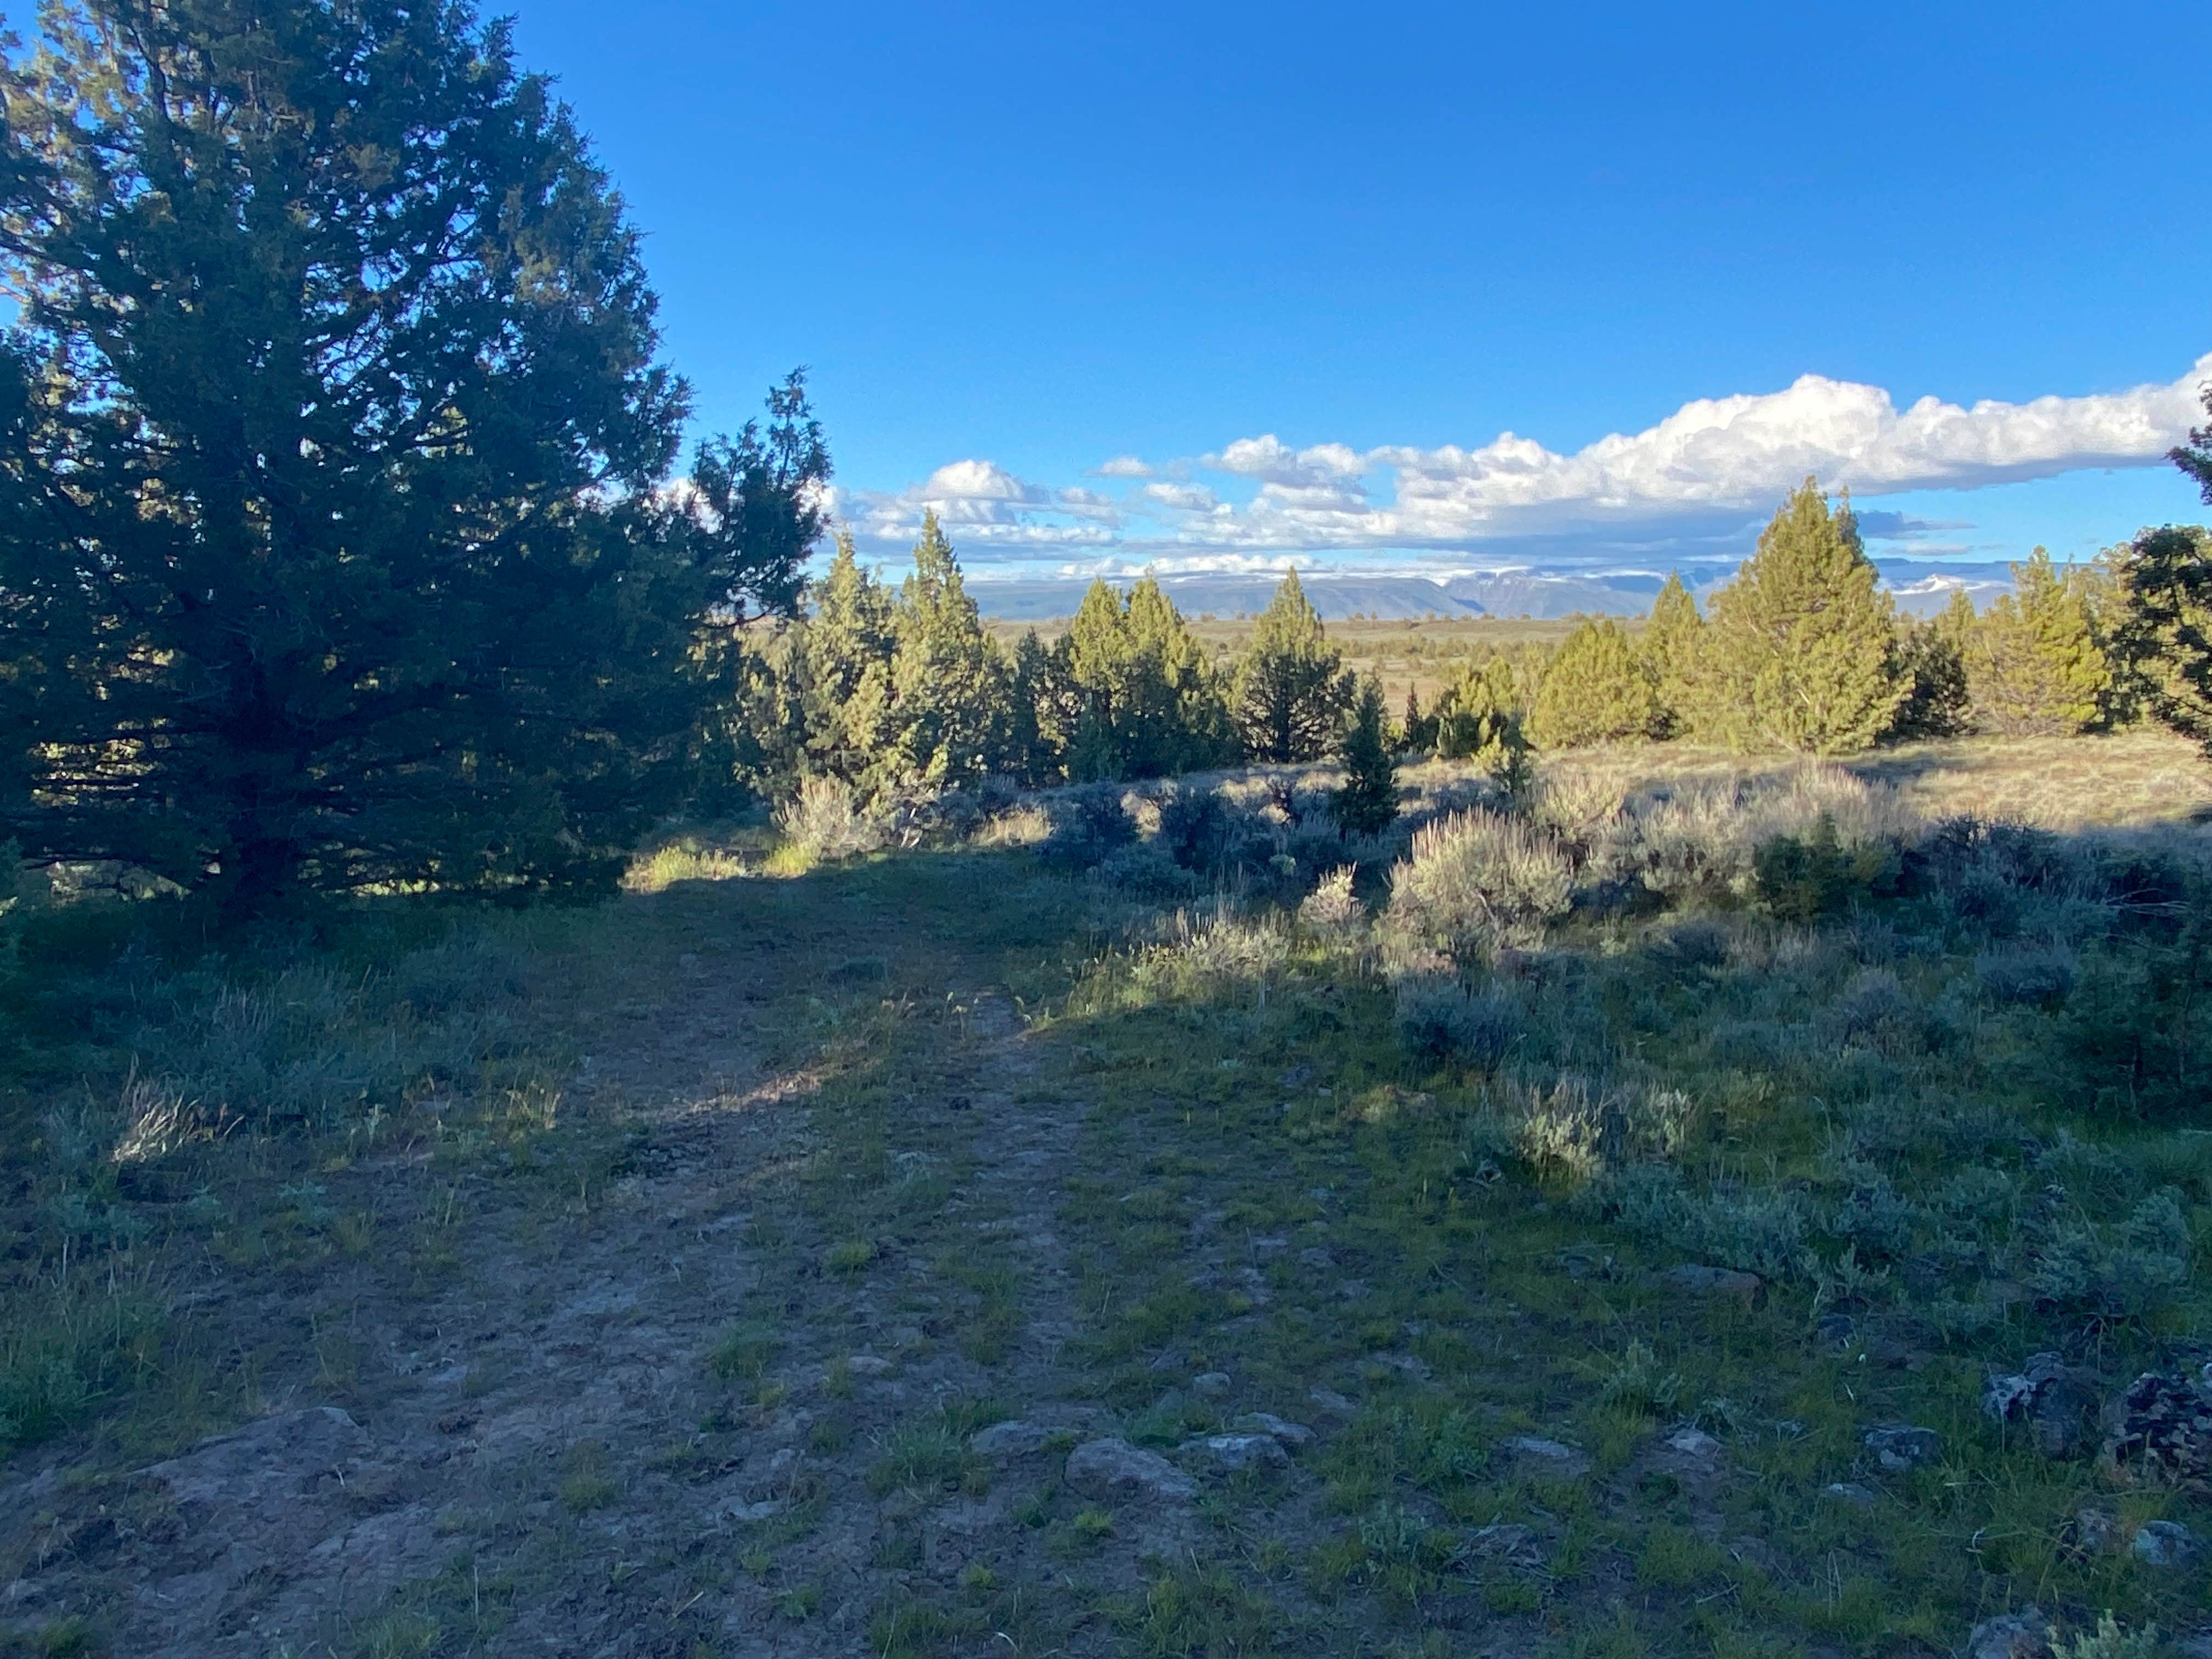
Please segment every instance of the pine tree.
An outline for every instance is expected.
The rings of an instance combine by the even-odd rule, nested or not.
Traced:
[[[479,26],[463,4],[238,6],[58,0],[43,11],[38,46],[0,66],[0,217],[16,309],[0,360],[0,658],[8,661],[5,828],[33,857],[118,860],[211,894],[237,920],[308,890],[406,883],[507,894],[604,889],[631,841],[682,799],[707,708],[732,682],[709,671],[748,614],[787,605],[820,519],[813,492],[829,465],[795,378],[760,430],[702,451],[686,498],[665,491],[687,408],[684,386],[662,365],[636,237],[567,110],[514,64],[507,25]]]
[[[2168,458],[2200,487],[2204,504],[2212,507],[2212,421],[2205,428],[2191,429],[2186,444],[2170,450]],[[2209,417],[2212,416],[2212,382],[2200,388],[2200,395]]]
[[[1556,750],[1648,737],[1656,720],[1657,705],[1652,673],[1645,659],[1633,647],[1625,630],[1612,619],[1585,619],[1580,623],[1557,650],[1538,687],[1528,721],[1528,738],[1540,747]]]
[[[897,639],[895,597],[860,562],[849,532],[840,532],[831,564],[808,589],[809,612],[796,628],[783,669],[794,698],[805,708],[805,757],[796,773],[776,780],[779,792],[796,787],[800,775],[836,777],[871,793],[879,783],[897,732],[894,719],[893,658]]]
[[[2146,685],[2150,710],[2163,724],[2196,740],[2212,757],[2212,528],[2171,526],[2142,531],[2118,556],[2118,573],[2124,606],[2120,645],[2127,659]]]
[[[1524,787],[1530,775],[1529,745],[1524,732],[1520,696],[1510,661],[1495,652],[1480,664],[1467,662],[1440,695],[1431,714],[1437,728],[1437,752],[1441,759],[1469,761],[1510,791]]]
[[[1314,760],[1327,755],[1336,743],[1353,696],[1353,676],[1342,667],[1340,653],[1328,640],[1321,621],[1292,570],[1285,577],[1260,619],[1237,672],[1233,720],[1248,758],[1264,763],[1285,763]]]
[[[1637,642],[1654,691],[1653,737],[1664,739],[1692,735],[1697,724],[1695,705],[1705,626],[1694,599],[1678,573],[1671,573],[1655,599],[1646,627]]]
[[[1023,784],[1035,787],[1055,781],[1062,775],[1060,747],[1052,741],[1044,715],[1048,695],[1049,656],[1033,628],[1025,631],[1015,649],[1009,691],[1007,769]]]
[[[1779,510],[1735,580],[1711,598],[1701,661],[1698,722],[1738,747],[1776,745],[1823,755],[1863,750],[1887,733],[1908,692],[1895,660],[1893,608],[1863,548],[1848,499],[1832,514],[1816,482],[1809,477]]]
[[[982,625],[977,605],[966,592],[957,557],[932,510],[914,550],[914,569],[902,586],[896,613],[896,639],[890,670],[898,778],[902,785],[945,788],[972,783],[996,767],[1006,749],[1008,729],[1008,668]]]
[[[2080,591],[2056,571],[2046,550],[2039,545],[2026,563],[2011,566],[2014,591],[2002,596],[1978,618],[1968,636],[1965,660],[1975,721],[1981,729],[2008,735],[2077,733],[2100,720],[2113,676],[2093,632],[2088,608]]]
[[[1899,672],[1908,691],[1893,720],[1890,735],[1902,739],[1925,739],[1958,735],[1972,729],[1972,707],[1968,687],[1966,657],[1977,618],[1964,590],[1954,590],[1945,611],[1924,621],[1900,618],[1896,646]]]
[[[1399,814],[1395,760],[1390,747],[1386,701],[1380,684],[1370,676],[1361,682],[1350,724],[1340,747],[1346,772],[1346,782],[1331,796],[1331,811],[1344,836],[1362,836],[1381,834]]]
[[[1432,714],[1425,712],[1420,706],[1417,685],[1409,683],[1400,736],[1405,749],[1417,754],[1426,754],[1433,751],[1437,741],[1436,723]]]

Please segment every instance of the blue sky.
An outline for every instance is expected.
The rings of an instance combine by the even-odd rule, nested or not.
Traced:
[[[806,362],[838,462],[838,510],[876,550],[894,550],[934,504],[972,572],[1343,563],[1361,568],[1645,568],[1743,548],[1794,475],[1851,479],[1888,552],[1977,558],[2087,552],[2140,526],[2212,512],[2156,453],[2179,435],[2212,364],[2212,177],[2201,164],[2212,8],[1963,4],[1534,8],[761,4],[721,7],[520,0],[523,58],[556,76],[646,231],[672,358],[695,384],[702,429],[740,422],[782,369]]]

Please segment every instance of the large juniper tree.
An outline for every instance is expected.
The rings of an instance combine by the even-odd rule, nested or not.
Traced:
[[[1265,763],[1285,763],[1320,759],[1334,747],[1352,707],[1355,677],[1343,667],[1340,651],[1328,640],[1320,618],[1293,571],[1287,574],[1260,620],[1238,668],[1233,708],[1234,723],[1249,758]]]
[[[0,73],[0,256],[21,305],[0,367],[0,647],[6,662],[7,830],[33,855],[120,860],[219,894],[234,914],[258,910],[294,889],[407,881],[511,891],[604,884],[629,841],[678,797],[717,647],[753,607],[787,603],[818,522],[809,494],[828,466],[797,383],[780,392],[770,430],[707,450],[680,506],[663,489],[678,442],[685,388],[657,361],[653,301],[621,204],[545,82],[516,70],[504,24],[484,26],[454,0],[52,0],[33,51],[10,48]]]

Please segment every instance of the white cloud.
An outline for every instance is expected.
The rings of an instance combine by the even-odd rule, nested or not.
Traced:
[[[2200,386],[2212,375],[2212,353],[2176,380],[2112,393],[1960,405],[1927,397],[1900,410],[1883,388],[1808,374],[1779,392],[1694,400],[1642,432],[1611,434],[1568,454],[1509,432],[1478,447],[1384,446],[1361,453],[1339,442],[1294,447],[1273,433],[1239,439],[1194,460],[1154,465],[1123,454],[1095,469],[1099,478],[1145,481],[1120,495],[1026,482],[988,459],[957,459],[900,494],[841,495],[837,504],[866,540],[909,542],[925,507],[935,509],[958,541],[988,558],[1088,552],[1192,569],[1237,568],[1185,561],[1263,556],[1389,548],[1431,557],[1454,552],[1490,559],[1572,548],[1582,556],[1735,556],[1751,529],[1805,476],[1868,498],[1919,489],[1965,490],[2089,468],[2156,465],[2201,414]],[[1917,541],[1931,531],[1967,528],[1875,513],[1869,527],[1888,539]],[[1228,476],[1249,499],[1239,504],[1188,478],[1194,470]]]

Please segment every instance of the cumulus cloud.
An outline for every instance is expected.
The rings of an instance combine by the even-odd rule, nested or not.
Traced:
[[[1391,548],[1435,559],[1454,553],[1497,559],[1571,544],[1593,558],[1665,548],[1670,556],[1734,550],[1786,492],[1807,475],[1868,500],[1913,489],[1966,490],[2085,469],[2158,465],[2201,412],[2200,388],[2212,373],[2210,353],[2178,379],[2118,392],[1962,404],[1925,397],[1900,410],[1885,389],[1808,374],[1779,391],[1693,400],[1642,432],[1611,434],[1565,454],[1509,431],[1480,446],[1352,447],[1338,442],[1293,447],[1273,433],[1237,439],[1194,459],[1154,465],[1126,453],[1100,465],[1093,476],[1133,484],[1120,495],[1026,482],[988,459],[957,459],[899,494],[841,497],[838,504],[870,538],[908,540],[927,507],[987,556],[1084,552],[1158,560]],[[1930,533],[1965,528],[1868,508],[1862,516],[1870,536],[1934,550]],[[1212,471],[1237,501],[1191,478]]]

